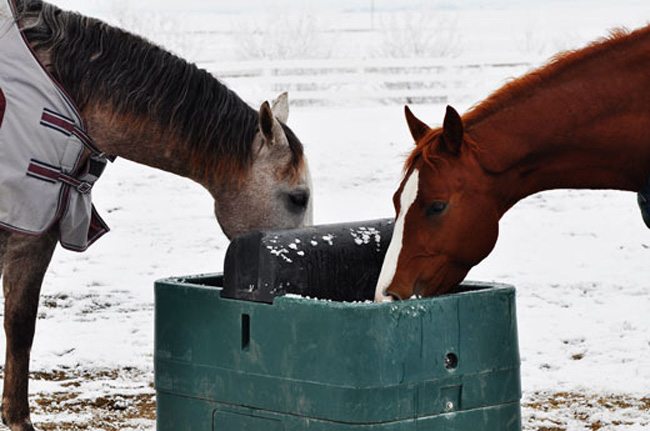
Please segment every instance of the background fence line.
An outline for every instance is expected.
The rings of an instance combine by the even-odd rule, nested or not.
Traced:
[[[460,103],[475,102],[477,93],[487,95],[509,80],[522,75],[541,62],[536,58],[507,58],[496,61],[480,62],[442,58],[408,59],[384,59],[373,58],[356,60],[337,59],[315,60],[304,60],[217,62],[207,62],[199,65],[216,76],[249,102],[255,103],[287,90],[293,105],[304,106],[393,104]]]

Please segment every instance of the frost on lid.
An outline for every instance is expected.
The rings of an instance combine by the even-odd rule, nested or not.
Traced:
[[[274,236],[273,238],[268,241],[272,244],[270,245],[266,245],[266,247],[272,255],[277,256],[281,258],[288,263],[294,263],[291,255],[292,251],[296,255],[301,257],[305,257],[305,252],[300,249],[301,239],[296,238],[290,243],[286,247],[280,243],[278,236]]]
[[[380,231],[373,227],[361,227],[355,228],[350,228],[350,233],[354,240],[357,245],[361,245],[368,244],[374,242],[378,251],[379,251],[381,242],[381,235]]]
[[[290,254],[289,253],[289,250],[281,246],[277,246],[267,245],[266,247],[270,252],[273,255],[280,257],[288,263],[292,263],[294,261],[286,255]]]

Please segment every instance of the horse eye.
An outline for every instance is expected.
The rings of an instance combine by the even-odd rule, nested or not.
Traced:
[[[447,203],[443,201],[435,201],[428,207],[426,211],[426,215],[429,217],[438,215],[442,213],[447,207]]]
[[[309,202],[309,190],[296,190],[288,193],[288,199],[290,206],[297,210],[304,210],[307,206]]]

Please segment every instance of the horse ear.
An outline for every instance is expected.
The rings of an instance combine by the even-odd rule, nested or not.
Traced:
[[[416,143],[430,131],[430,127],[417,118],[415,116],[407,105],[404,106],[406,120],[411,133]]]
[[[268,101],[266,101],[261,104],[259,115],[259,123],[260,129],[264,137],[268,143],[272,142],[273,138],[274,115]]]
[[[289,105],[288,94],[287,92],[283,92],[272,102],[271,107],[273,113],[278,120],[286,124],[288,120],[289,110]]]
[[[446,113],[443,124],[443,129],[442,142],[446,151],[452,154],[456,155],[460,154],[463,140],[464,129],[463,126],[462,119],[456,110],[452,106],[447,106]]]

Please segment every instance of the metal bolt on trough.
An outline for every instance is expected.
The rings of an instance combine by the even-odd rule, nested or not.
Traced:
[[[234,241],[228,252],[224,276],[213,275],[173,278],[156,282],[155,357],[158,431],[343,431],[352,430],[403,431],[520,431],[520,381],[514,287],[496,284],[464,283],[454,294],[433,298],[382,304],[357,301],[371,296],[392,229],[390,222],[383,220],[355,224],[313,227],[307,230],[266,232]],[[325,249],[310,243],[324,237]],[[278,246],[269,258],[270,243]],[[353,265],[339,256],[352,256]],[[296,294],[326,299],[306,299]],[[294,266],[299,256],[306,260]],[[298,247],[306,243],[313,247]]]

